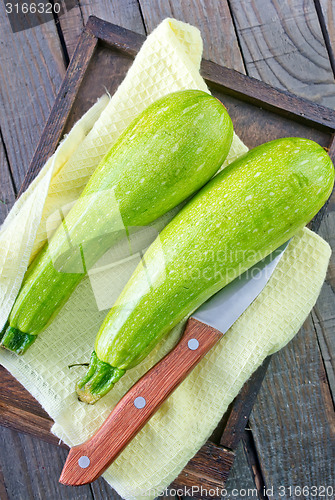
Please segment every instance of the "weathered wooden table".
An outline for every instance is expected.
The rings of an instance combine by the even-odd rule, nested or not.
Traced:
[[[0,2],[0,129],[0,216],[2,221],[14,201],[23,179],[79,35],[89,15],[93,15],[143,34],[150,33],[163,18],[171,16],[198,26],[201,30],[204,42],[204,57],[331,108],[335,108],[335,87],[334,82],[335,62],[332,50],[335,46],[335,3],[330,0],[252,0],[71,0],[67,0],[62,12],[51,21],[13,34],[3,2]],[[334,293],[335,279],[333,258],[323,290],[316,306],[296,338],[284,349],[273,357],[239,450],[235,464],[227,485],[228,498],[285,498],[327,498],[327,485],[335,487],[332,473],[331,440],[334,436],[335,300]],[[104,499],[119,498],[103,480],[75,489],[59,485],[57,473],[65,459],[67,451],[30,436],[0,426],[0,499]],[[335,242],[334,194],[320,226],[320,233],[334,248]]]

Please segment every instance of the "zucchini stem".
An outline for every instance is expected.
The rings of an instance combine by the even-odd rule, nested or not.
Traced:
[[[125,372],[125,370],[119,369],[99,359],[95,351],[93,351],[91,356],[89,368],[86,374],[76,385],[76,391],[80,400],[89,404],[93,404],[108,392],[111,390],[114,385],[122,376]]]
[[[36,339],[37,336],[22,332],[20,330],[10,326],[8,326],[2,337],[0,344],[1,347],[3,347],[20,355],[24,353]]]
[[[8,321],[7,321],[4,326],[0,333],[0,341],[1,341],[5,334],[7,329],[9,326],[9,325]]]

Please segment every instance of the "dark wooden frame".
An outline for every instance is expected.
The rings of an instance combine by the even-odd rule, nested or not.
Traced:
[[[23,183],[19,195],[26,190],[31,182],[38,174],[48,158],[52,155],[64,133],[67,120],[76,96],[98,44],[105,44],[134,58],[146,37],[91,16],[88,21],[80,37],[75,51]],[[246,384],[230,407],[221,424],[221,436],[207,442],[192,460],[188,464],[171,486],[178,488],[185,486],[201,486],[205,488],[223,488],[233,462],[236,449],[241,438],[270,360],[268,358]],[[269,110],[298,122],[312,125],[314,129],[325,131],[331,135],[328,150],[334,162],[335,156],[335,112],[329,109],[298,97],[288,92],[277,90],[262,82],[227,68],[223,68],[209,61],[202,60],[201,72],[207,83],[220,88],[228,95]],[[3,386],[7,389],[0,402],[0,424],[40,437],[49,442],[62,445],[50,431],[52,421],[32,396],[22,389],[19,383],[4,369],[0,367]],[[312,228],[317,229],[325,209],[313,221]],[[18,401],[18,391],[21,395]]]

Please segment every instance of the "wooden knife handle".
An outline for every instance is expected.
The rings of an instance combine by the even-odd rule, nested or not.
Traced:
[[[168,397],[186,377],[189,373],[222,336],[221,332],[191,317],[186,326],[185,331],[177,346],[143,376],[125,395],[114,408],[104,423],[89,440],[82,444],[71,448],[59,480],[62,484],[77,485],[86,484],[93,481],[99,477],[117,457]]]

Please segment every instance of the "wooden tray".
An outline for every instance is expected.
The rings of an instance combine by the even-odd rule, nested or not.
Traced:
[[[106,87],[112,95],[122,80],[145,39],[143,36],[91,16],[79,39],[76,49],[22,186],[19,194],[25,190],[41,169],[47,159],[55,150],[60,139],[104,92]],[[276,138],[288,136],[298,136],[312,139],[328,149],[334,162],[335,144],[333,133],[335,129],[335,112],[331,110],[285,92],[277,90],[259,81],[203,59],[201,71],[212,93],[225,104],[233,121],[236,132],[249,148]],[[269,363],[268,358],[246,384],[227,412],[211,438],[188,464],[172,486],[177,487],[197,486],[205,488],[223,488],[233,462],[236,449],[242,436],[253,405]],[[1,396],[0,405],[0,424],[37,436],[49,442],[64,446],[50,431],[53,422],[33,397],[4,369],[0,367],[1,372],[0,385]],[[325,206],[310,225],[313,230],[317,230],[324,212]],[[198,493],[199,498],[204,498],[204,494]]]

